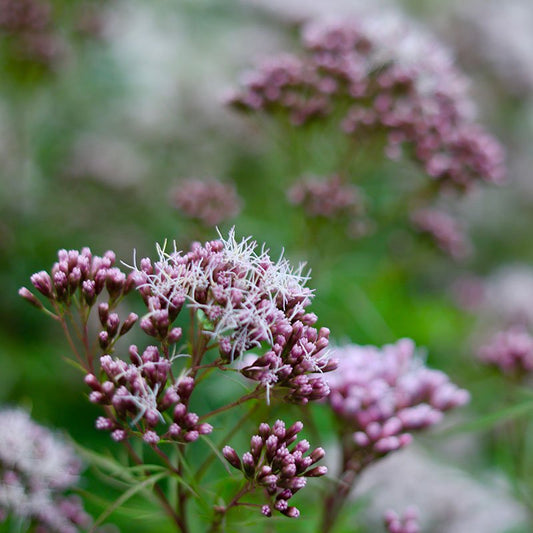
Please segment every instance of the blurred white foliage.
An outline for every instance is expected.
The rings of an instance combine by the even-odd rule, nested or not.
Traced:
[[[94,179],[112,187],[121,188],[136,184],[144,177],[147,171],[146,162],[141,158],[132,145],[111,137],[92,135],[86,135],[80,137],[75,143],[72,156],[67,169],[68,174],[73,177]]]
[[[282,48],[279,37],[274,30],[249,18],[241,20],[201,20],[198,28],[178,4],[173,10],[164,5],[160,11],[157,5],[138,1],[128,2],[123,1],[116,4],[111,14],[107,32],[114,56],[123,69],[133,90],[130,98],[125,101],[126,113],[143,130],[159,134],[162,132],[197,128],[196,122],[227,122],[230,113],[226,111],[223,100],[226,90],[233,86],[237,75],[246,65],[252,64],[257,55],[265,55]],[[183,118],[194,114],[194,123],[184,123]]]
[[[527,517],[526,510],[511,497],[503,482],[497,478],[476,480],[457,468],[443,465],[431,458],[420,447],[412,446],[389,456],[367,470],[363,474],[354,496],[361,498],[369,497],[369,501],[365,514],[373,525],[372,531],[378,530],[377,524],[381,524],[383,512],[388,508],[401,509],[414,505],[420,510],[421,530],[433,533],[501,533],[523,524]]]
[[[492,68],[494,72],[511,92],[528,93],[529,97],[533,96],[533,2],[529,0],[460,0],[453,4],[453,17],[459,24],[452,25],[452,30],[462,41],[461,45],[465,53],[483,61]]]
[[[533,268],[526,265],[517,264],[503,267],[488,278],[485,285],[485,309],[492,315],[502,320],[508,324],[520,323],[526,325],[533,325]]]
[[[352,15],[356,15],[371,8],[377,10],[383,7],[392,5],[389,0],[281,0],[240,0],[245,5],[253,5],[290,19],[297,21],[306,20],[310,18],[317,18],[325,16]]]

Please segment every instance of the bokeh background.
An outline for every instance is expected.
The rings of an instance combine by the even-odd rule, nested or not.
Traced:
[[[527,0],[410,1],[316,0],[177,0],[127,1],[43,0],[44,12],[29,13],[29,30],[13,28],[2,17],[12,0],[0,0],[0,283],[0,405],[24,405],[38,422],[64,431],[86,447],[102,450],[109,446],[109,437],[96,432],[91,424],[98,411],[85,400],[87,392],[78,372],[64,361],[69,349],[56,327],[16,294],[34,272],[51,267],[58,249],[88,246],[97,254],[111,248],[128,264],[136,248],[138,257],[153,254],[155,241],[176,240],[183,249],[193,240],[216,238],[216,231],[188,219],[174,205],[175,192],[185,179],[213,177],[233,182],[243,205],[239,216],[219,224],[222,234],[235,224],[239,236],[251,235],[271,248],[274,257],[282,251],[294,261],[308,260],[316,295],[313,310],[337,341],[379,345],[409,336],[427,351],[428,365],[447,371],[455,382],[472,392],[472,404],[393,463],[389,459],[368,472],[342,531],[375,531],[383,509],[413,503],[433,513],[432,531],[505,532],[531,531],[533,500],[533,455],[527,452],[533,434],[529,422],[533,392],[526,383],[510,391],[507,379],[480,364],[474,353],[485,338],[509,324],[517,314],[533,318],[533,248],[530,237],[533,220],[533,32],[533,4]],[[401,9],[425,26],[454,51],[458,66],[468,74],[481,121],[506,147],[510,181],[504,186],[484,186],[453,203],[454,212],[468,230],[475,251],[464,261],[454,261],[398,225],[354,241],[340,224],[324,223],[312,226],[284,198],[290,183],[303,172],[324,174],[332,139],[325,132],[312,149],[293,138],[292,145],[270,125],[235,112],[223,103],[244,72],[262,58],[281,51],[298,52],[298,23],[309,18],[353,15],[379,4],[384,9]],[[166,531],[167,523],[156,520],[142,501],[132,503],[112,515],[110,531]],[[120,494],[89,469],[84,479],[87,508],[97,516],[105,507],[103,500]],[[402,180],[410,168],[380,160],[374,171],[372,155],[364,164],[384,179],[373,195],[386,194],[387,180]],[[505,422],[518,420],[526,436],[521,450],[513,449],[505,439]],[[304,521],[290,524],[290,532],[309,529]],[[275,521],[275,531],[289,526]],[[292,154],[300,150],[299,167]]]

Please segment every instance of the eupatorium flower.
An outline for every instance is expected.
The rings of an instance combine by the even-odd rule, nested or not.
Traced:
[[[199,423],[199,416],[188,409],[189,398],[194,388],[194,380],[186,375],[174,380],[172,376],[172,360],[161,356],[156,346],[148,346],[141,355],[136,345],[132,345],[129,350],[131,365],[120,359],[105,355],[100,358],[100,365],[105,377],[103,383],[92,374],[88,374],[85,380],[92,390],[89,398],[91,402],[106,406],[110,409],[105,417],[99,417],[96,422],[97,429],[109,431],[114,441],[122,441],[134,431],[142,432],[143,440],[149,444],[156,445],[161,438],[186,443],[195,441],[202,435],[211,433],[213,427],[207,423]],[[168,412],[168,424],[164,414]]]
[[[233,218],[238,215],[241,209],[241,201],[233,184],[211,178],[202,180],[198,179],[190,179],[181,181],[172,191],[172,203],[182,216],[196,220],[209,227],[214,227],[222,222]]]
[[[361,214],[363,210],[363,204],[360,192],[355,186],[343,183],[342,179],[337,175],[333,175],[325,179],[319,179],[312,177],[305,177],[296,182],[289,190],[287,194],[288,199],[292,204],[302,206],[306,214],[310,217],[321,217],[333,219],[344,217],[352,217]]]
[[[329,329],[321,328],[318,332],[313,326],[318,318],[305,310],[312,298],[312,291],[305,286],[308,278],[303,272],[304,264],[295,269],[283,257],[274,263],[264,247],[257,253],[257,243],[249,238],[237,242],[232,228],[227,239],[193,245],[190,252],[184,254],[175,250],[167,254],[164,248],[158,247],[159,258],[153,265],[151,259],[143,258],[134,273],[137,286],[148,308],[148,313],[140,325],[148,334],[164,339],[183,306],[200,313],[204,322],[203,334],[215,342],[223,359],[229,362],[251,349],[267,345],[268,351],[240,371],[246,376],[258,382],[269,392],[273,385],[285,388],[287,399],[301,403],[327,396],[329,390],[321,374],[334,368],[336,363],[327,356]]]
[[[133,277],[128,277],[118,268],[114,266],[116,258],[114,252],[108,251],[101,257],[92,254],[90,248],[84,248],[80,251],[76,250],[59,250],[58,255],[58,260],[53,266],[50,273],[43,271],[31,275],[31,284],[56,307],[70,305],[72,298],[78,295],[87,305],[92,306],[105,288],[111,304],[127,293],[133,288]],[[36,300],[27,289],[23,288],[18,293],[35,305]]]
[[[302,37],[304,52],[301,56],[285,55],[268,60],[244,80],[244,88],[232,96],[230,103],[238,109],[287,117],[296,126],[323,119],[337,121],[340,129],[359,140],[363,137],[386,138],[385,153],[392,159],[398,159],[405,150],[437,184],[463,189],[468,188],[479,179],[499,183],[504,177],[503,151],[499,143],[473,121],[473,101],[467,96],[465,80],[455,67],[449,51],[413,24],[394,14],[386,15],[380,11],[378,16],[362,16],[355,20],[330,23],[319,22],[305,26]]]
[[[444,212],[436,209],[427,208],[416,211],[411,215],[412,224],[420,232],[426,234],[435,241],[436,245],[444,252],[455,259],[461,259],[467,256],[471,250],[471,244],[465,234],[460,227],[456,219]]]
[[[36,526],[38,531],[60,533],[74,533],[90,524],[90,519],[83,509],[79,498],[64,494],[78,482],[81,465],[72,448],[45,428],[33,422],[25,411],[14,409],[5,409],[0,412],[0,518],[11,515]]]
[[[414,343],[408,339],[403,339],[394,344],[381,347],[350,345],[338,348],[334,352],[339,362],[337,370],[329,374],[327,379],[332,392],[327,401],[339,419],[341,433],[351,436],[346,442],[345,459],[352,469],[360,469],[376,459],[405,446],[411,441],[411,432],[432,426],[441,420],[445,411],[467,403],[469,399],[468,392],[452,384],[443,372],[428,369],[416,355]]]
[[[514,326],[495,334],[489,341],[479,348],[478,352],[478,356],[481,361],[499,368],[504,374],[511,375],[518,377],[530,374],[533,370],[533,338],[524,327],[518,326]]]
[[[298,421],[287,429],[283,421],[277,420],[272,427],[265,423],[260,424],[258,431],[251,439],[250,451],[243,454],[241,459],[234,449],[229,446],[223,447],[223,454],[227,461],[235,468],[242,471],[249,484],[249,491],[258,488],[263,488],[269,502],[261,508],[262,515],[270,516],[275,509],[288,517],[295,518],[301,514],[297,508],[288,504],[293,495],[305,486],[309,477],[319,477],[327,474],[327,468],[323,466],[312,466],[325,456],[323,448],[317,448],[309,454],[310,445],[307,440],[296,441],[298,433],[302,430],[303,424]]]

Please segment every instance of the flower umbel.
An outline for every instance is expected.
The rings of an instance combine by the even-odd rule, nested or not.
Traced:
[[[430,427],[441,420],[444,412],[469,402],[468,392],[455,386],[443,372],[429,369],[416,356],[414,343],[408,339],[403,339],[394,344],[381,347],[349,345],[333,351],[340,362],[336,371],[328,375],[328,381],[331,391],[328,402],[341,422],[340,431],[351,438],[346,441],[346,460],[350,467],[359,470],[375,460],[410,443],[411,432]]]
[[[5,409],[0,412],[0,497],[0,516],[13,515],[24,521],[35,522],[42,532],[75,533],[89,525],[91,519],[84,511],[80,500],[75,496],[64,494],[78,483],[81,463],[74,453],[73,449],[45,428],[33,422],[25,411],[14,409]]]
[[[262,514],[269,517],[274,510],[292,518],[298,517],[300,513],[297,508],[288,504],[293,495],[305,486],[309,477],[319,477],[327,474],[327,468],[323,466],[312,466],[325,456],[323,448],[318,448],[306,455],[310,448],[309,442],[305,440],[295,442],[298,434],[303,428],[303,424],[298,421],[287,429],[283,421],[277,420],[273,426],[263,423],[259,427],[258,433],[251,438],[250,451],[243,454],[241,459],[232,447],[226,445],[223,450],[223,455],[230,464],[243,473],[249,484],[249,491],[258,488],[263,488],[270,503],[263,505],[261,510]]]
[[[175,250],[167,254],[164,247],[158,247],[159,259],[154,264],[148,259],[142,259],[139,268],[135,267],[134,276],[139,290],[148,308],[148,313],[141,325],[147,333],[164,338],[183,306],[201,314],[204,326],[202,332],[205,337],[215,342],[223,360],[230,362],[252,348],[269,347],[268,352],[241,370],[245,376],[260,383],[269,392],[274,383],[289,388],[286,399],[301,403],[325,397],[329,392],[321,373],[334,369],[335,365],[326,355],[329,332],[325,327],[318,332],[313,326],[317,319],[315,314],[305,312],[314,294],[305,285],[309,277],[303,273],[303,263],[294,269],[284,257],[273,263],[264,245],[258,253],[256,242],[247,237],[237,242],[233,228],[226,239],[193,245],[190,252],[184,254]]]

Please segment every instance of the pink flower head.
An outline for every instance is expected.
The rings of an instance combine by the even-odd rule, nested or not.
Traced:
[[[72,533],[78,530],[78,525],[84,528],[90,524],[90,518],[84,511],[80,499],[66,493],[77,484],[82,465],[71,446],[61,440],[47,429],[33,422],[25,411],[14,409],[5,409],[0,412],[0,497],[0,515],[10,515],[24,521],[33,522],[39,530],[54,531],[61,533]]]
[[[261,513],[269,518],[274,510],[294,519],[299,516],[299,510],[295,507],[289,506],[288,502],[293,495],[306,486],[308,477],[321,477],[327,473],[327,468],[323,466],[313,466],[325,456],[323,448],[317,448],[309,454],[310,444],[305,440],[297,441],[297,435],[303,429],[303,424],[298,421],[287,429],[283,421],[277,420],[273,426],[263,423],[259,427],[258,434],[251,438],[250,451],[243,454],[241,459],[233,448],[226,445],[223,449],[223,454],[227,461],[236,469],[241,470],[254,488],[260,488],[267,496],[269,503],[261,508]]]
[[[405,446],[411,442],[410,432],[427,428],[439,422],[444,412],[469,402],[468,392],[452,384],[444,373],[426,368],[416,356],[414,343],[408,339],[403,339],[394,344],[381,347],[350,345],[335,349],[333,353],[338,360],[338,368],[326,377],[331,390],[328,402],[340,421],[345,432],[352,435],[353,452],[361,462],[357,467],[363,467],[373,460]]]
[[[332,219],[346,217],[350,218],[361,213],[363,209],[362,200],[358,189],[352,185],[344,184],[338,175],[333,175],[326,179],[322,179],[304,177],[293,185],[289,190],[287,195],[289,200],[292,204],[302,206],[306,214],[310,217],[322,217]]]
[[[533,373],[533,338],[524,327],[515,326],[499,332],[494,335],[487,343],[480,347],[478,354],[480,360],[485,363],[495,366],[506,375],[522,376]]]
[[[257,243],[249,238],[237,242],[233,228],[226,239],[193,245],[190,252],[184,254],[175,250],[168,254],[164,248],[158,247],[159,260],[153,264],[149,259],[142,259],[140,268],[134,267],[134,274],[138,288],[144,299],[149,311],[141,325],[149,334],[163,338],[184,305],[201,314],[206,325],[203,333],[217,342],[222,357],[230,362],[252,348],[258,348],[266,344],[270,349],[253,363],[242,369],[244,375],[263,384],[268,393],[274,384],[288,389],[287,399],[301,403],[325,397],[329,391],[321,375],[335,366],[329,359],[326,352],[329,332],[325,327],[318,332],[313,326],[317,319],[315,315],[306,311],[313,295],[311,290],[305,286],[308,278],[303,272],[304,264],[295,269],[282,257],[276,262],[272,261],[265,246],[257,253]]]
[[[466,236],[455,219],[446,213],[435,209],[422,209],[414,212],[411,218],[414,227],[421,233],[426,234],[433,239],[439,248],[450,256],[455,259],[461,259],[467,256],[471,250],[471,245]]]
[[[199,221],[206,226],[213,227],[238,215],[241,209],[241,201],[233,184],[211,178],[203,180],[197,179],[190,179],[182,181],[173,189],[172,200],[174,205],[181,215]]]
[[[325,119],[337,121],[340,130],[358,139],[386,137],[384,152],[392,159],[400,159],[405,148],[431,179],[442,186],[452,186],[461,190],[470,188],[477,180],[500,183],[505,174],[503,149],[496,140],[482,130],[473,120],[474,103],[467,94],[467,82],[455,67],[449,51],[415,24],[394,13],[387,14],[380,11],[379,16],[367,15],[357,19],[332,22],[316,22],[303,27],[303,52],[300,57],[286,55],[270,59],[245,79],[243,89],[235,94],[230,103],[238,109],[287,117],[295,126]]]

